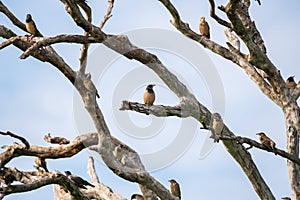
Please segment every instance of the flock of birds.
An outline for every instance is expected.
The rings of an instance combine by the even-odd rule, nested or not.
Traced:
[[[219,142],[219,137],[222,136],[223,127],[224,127],[223,121],[219,113],[213,113],[212,116],[213,121],[212,122],[212,126],[208,129],[210,129],[212,133],[211,138],[213,138],[215,142]],[[87,185],[93,187],[95,186],[80,177],[75,175],[68,171],[65,171],[66,176],[75,184],[79,187],[85,189]],[[153,88],[156,85],[151,84],[146,87],[144,94],[144,102],[146,106],[152,106],[155,100],[155,94]],[[276,143],[264,133],[262,132],[256,134],[261,144],[274,151],[275,152]],[[26,30],[33,36],[41,36],[30,14],[27,14],[26,19]],[[200,17],[199,30],[201,35],[209,39],[210,39],[210,28],[207,22],[204,17]],[[179,184],[173,179],[169,180],[170,184],[170,190],[173,195],[181,199],[181,194]],[[49,136],[45,136],[45,140],[54,143],[63,144],[67,144],[70,142],[64,138],[59,137],[51,138],[49,133]],[[47,172],[48,170],[46,164],[45,158],[36,157],[35,162],[36,166],[34,167],[37,169],[43,168]],[[294,80],[294,76],[290,76],[286,81],[286,86],[287,84],[288,89],[292,90],[296,88],[297,84]],[[144,199],[142,195],[138,194],[133,194],[130,199],[142,200]],[[291,198],[285,197],[281,199],[287,200]],[[228,35],[228,30],[224,33]],[[114,154],[115,156],[120,154]]]

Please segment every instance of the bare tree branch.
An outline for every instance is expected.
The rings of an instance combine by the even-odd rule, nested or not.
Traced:
[[[19,139],[25,146],[25,148],[26,150],[30,148],[30,145],[28,141],[23,137],[15,134],[9,131],[5,132],[1,132],[0,130],[0,134],[3,135],[7,135],[12,137],[15,138]]]
[[[82,135],[75,138],[70,144],[64,145],[60,145],[53,147],[30,146],[30,148],[26,150],[23,145],[15,144],[8,146],[6,151],[0,154],[0,168],[5,166],[10,160],[16,157],[23,156],[37,156],[43,158],[57,159],[59,158],[70,157],[76,154],[82,150],[83,149],[90,146],[98,144],[98,138],[96,133],[89,133],[91,134]]]
[[[13,185],[9,185],[6,187],[1,187],[0,189],[0,193],[5,196],[10,194],[17,193],[26,192],[37,189],[44,186],[51,184],[58,184],[69,190],[74,198],[79,200],[80,199],[84,199],[88,200],[80,191],[76,185],[70,181],[67,177],[56,171],[52,172],[24,172],[20,171],[15,168],[13,169],[7,168],[3,168],[1,172],[2,173],[8,173],[15,178],[15,181],[18,181],[24,184]]]
[[[88,172],[91,178],[91,182],[94,184],[100,183],[97,175],[95,170],[94,161],[93,157],[89,156],[88,161]]]
[[[102,29],[107,21],[112,17],[112,11],[114,4],[114,0],[108,0],[108,7],[106,12],[102,20],[99,25],[100,29]]]
[[[53,44],[62,43],[76,43],[83,44],[96,43],[100,43],[104,41],[94,38],[90,36],[74,35],[67,35],[63,34],[65,35],[59,35],[52,37],[46,37],[39,39],[20,56],[21,59],[25,59],[29,56],[35,51],[39,50],[41,47],[48,46]],[[17,36],[17,39],[19,39],[19,36]],[[1,50],[1,46],[0,44],[0,48]],[[23,37],[20,38],[23,39]],[[34,39],[35,38],[31,39],[34,40]],[[8,42],[10,40],[9,38]],[[15,41],[11,42],[12,43]]]
[[[232,27],[231,23],[228,22],[224,20],[217,15],[216,16],[215,9],[215,1],[213,0],[209,0],[211,8],[210,6],[210,16],[215,19],[218,23],[226,27],[230,28]]]
[[[154,115],[158,117],[164,117],[173,116],[184,117],[180,105],[173,106],[155,105],[149,107],[147,105],[136,102],[123,101],[120,109],[118,109],[122,111],[127,110],[131,110],[148,115],[150,114]]]
[[[291,154],[286,152],[283,150],[276,148],[275,147],[275,151],[265,146],[264,145],[257,142],[256,141],[249,138],[238,136],[231,137],[225,136],[220,136],[219,139],[222,140],[236,140],[237,142],[237,143],[241,144],[245,143],[250,145],[250,148],[254,146],[254,147],[270,152],[280,155],[280,156],[289,160],[299,165],[300,165],[300,159],[297,157]]]

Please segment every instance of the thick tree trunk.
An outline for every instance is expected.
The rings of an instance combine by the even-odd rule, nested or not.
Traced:
[[[287,152],[297,157],[299,156],[299,135],[297,129],[295,125],[295,122],[299,124],[299,108],[296,102],[287,106],[283,109],[286,126],[287,146]],[[298,200],[300,199],[300,180],[299,167],[300,166],[295,163],[288,160],[287,161],[287,166],[289,178],[291,186],[292,193],[293,199]]]

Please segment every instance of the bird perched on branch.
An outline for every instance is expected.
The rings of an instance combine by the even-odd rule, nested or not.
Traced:
[[[172,194],[180,199],[181,199],[181,193],[179,184],[173,179],[172,179],[167,182],[170,182],[170,190]]]
[[[74,174],[73,174],[69,171],[65,171],[66,176],[78,187],[80,188],[87,189],[85,186],[87,186],[96,187],[82,178]]]
[[[131,196],[131,200],[144,200],[144,197],[142,195],[138,194],[134,194]]]
[[[37,157],[35,159],[35,164],[37,164],[33,166],[38,170],[41,168],[42,168],[47,172],[49,172],[47,168],[47,167],[46,163],[45,158]]]
[[[213,113],[212,116],[213,119],[211,128],[212,135],[209,137],[214,138],[214,142],[218,142],[220,140],[218,139],[222,134],[222,133],[224,125],[221,115],[218,113]]]
[[[88,73],[87,72],[86,77],[83,82],[84,85],[89,92],[93,94],[98,98],[100,98],[100,96],[97,89],[93,83],[91,79],[91,75],[92,74]]]
[[[294,79],[295,76],[291,76],[287,78],[289,79],[286,80],[286,84],[289,89],[295,89],[297,85]]]
[[[32,16],[29,14],[27,14],[26,18],[26,22],[25,24],[27,32],[31,34],[33,36],[37,36],[41,37],[41,35],[38,30],[36,26],[34,21],[32,20]]]
[[[44,136],[44,140],[47,142],[54,144],[60,144],[58,145],[68,144],[71,142],[65,138],[61,137],[51,137],[50,133],[48,133],[48,134]]]
[[[274,141],[267,136],[266,135],[265,133],[261,132],[259,133],[257,133],[260,143],[266,147],[274,151],[276,155],[276,153],[275,149],[276,143]]]
[[[156,85],[152,84],[149,84],[146,88],[146,90],[145,90],[143,98],[144,98],[144,103],[148,106],[152,106],[155,100],[155,94],[153,88]]]
[[[199,30],[201,35],[205,36],[206,38],[210,39],[210,29],[208,24],[205,20],[205,18],[203,15],[200,19]]]

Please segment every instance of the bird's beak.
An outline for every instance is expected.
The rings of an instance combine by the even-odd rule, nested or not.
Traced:
[[[261,133],[256,133],[256,135],[259,135]]]

